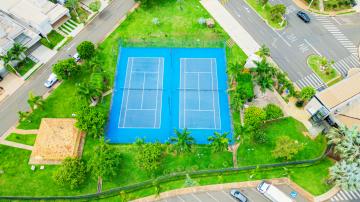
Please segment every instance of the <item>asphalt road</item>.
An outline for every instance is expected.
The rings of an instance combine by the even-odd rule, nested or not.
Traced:
[[[309,13],[311,19],[311,23],[307,24],[300,20],[295,13],[300,9],[290,0],[270,0],[271,4],[284,3],[287,7],[287,12],[286,17],[288,24],[286,28],[282,30],[275,30],[271,28],[242,0],[229,0],[224,6],[235,18],[253,37],[259,44],[265,44],[270,48],[272,57],[282,70],[288,73],[290,79],[300,87],[308,86],[312,86],[318,89],[325,87],[325,85],[315,73],[307,66],[306,61],[307,57],[312,54],[319,54],[337,62],[333,65],[338,71],[344,75],[349,68],[356,67],[360,67],[360,63],[357,54],[357,48],[360,41],[360,31],[359,27],[360,23],[360,15],[342,16],[334,17],[320,16]]]
[[[158,200],[158,202],[237,202],[237,200],[233,198],[230,194],[230,190],[219,190],[215,191],[209,191],[199,192],[187,194],[179,195]],[[239,190],[248,198],[250,202],[270,202],[270,200],[266,198],[263,194],[259,193],[254,187],[247,187],[238,189]],[[294,190],[293,189],[287,185],[279,185],[278,188],[288,195],[290,195],[290,192]],[[300,195],[297,195],[294,199],[295,201],[300,202],[306,202],[306,199]]]
[[[35,95],[44,95],[48,90],[43,84],[51,73],[51,66],[59,60],[67,58],[76,52],[76,46],[83,41],[88,40],[98,44],[118,23],[122,17],[126,15],[130,8],[134,6],[135,2],[132,0],[113,0],[109,5],[68,44],[61,49],[57,54],[28,80],[12,95],[5,99],[0,106],[0,136],[16,123],[18,119],[17,111],[24,111],[29,109],[27,102],[28,96],[30,91],[34,92]]]

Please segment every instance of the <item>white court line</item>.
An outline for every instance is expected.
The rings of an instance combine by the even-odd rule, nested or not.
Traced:
[[[132,73],[146,74],[156,74],[159,72],[147,71],[133,71]]]
[[[128,103],[129,93],[131,91],[127,90],[126,102],[124,116],[123,127],[125,127],[126,118],[127,112]],[[128,86],[128,88],[130,88],[132,77],[132,71],[134,59],[132,57],[132,61],[130,71],[131,69],[130,74],[130,76]]]
[[[199,72],[195,71],[193,72],[183,72],[186,74],[199,74],[197,73],[206,74],[211,74],[211,72]]]
[[[209,110],[204,110],[200,109],[196,110],[197,109],[186,109],[186,111],[191,112],[211,112],[215,111],[215,109]]]
[[[320,54],[320,52],[315,49],[306,39],[304,39],[305,43],[307,43],[318,55],[322,56],[322,54]]]
[[[186,121],[185,123],[186,119],[186,110],[185,112],[186,106],[186,89],[183,94],[184,96],[184,100],[183,115],[183,125],[185,129],[186,126]],[[186,75],[184,75],[184,88],[186,88]],[[186,59],[183,60],[185,60],[184,65],[184,73],[186,70]]]
[[[200,89],[200,73],[197,74],[198,78],[198,82],[197,80],[198,88],[198,109],[201,110],[201,104]]]
[[[160,75],[159,69],[160,71],[160,59],[159,57],[158,65],[157,74],[158,72],[157,76],[157,80],[156,85],[157,89],[156,98],[156,104],[155,106],[156,110],[154,114],[155,114],[154,117],[154,127],[153,125],[154,129],[156,127],[157,117],[157,112],[158,102],[159,86],[158,87],[159,83],[159,79]],[[161,107],[160,109],[160,114],[161,112]],[[160,126],[162,124],[159,124],[159,128]],[[159,116],[161,117],[161,115]],[[161,122],[161,118],[160,119]]]
[[[153,111],[158,110],[154,108],[150,109],[146,109],[142,108],[142,109],[133,108],[129,109],[128,107],[127,111]]]
[[[141,106],[140,104],[142,110],[143,106],[144,96],[145,87],[146,75],[144,72],[143,76],[143,80],[142,91]]]
[[[179,122],[178,120],[179,128],[184,128],[182,127],[181,127],[181,123],[180,114],[181,110],[180,101],[182,99],[181,94],[181,90],[180,90],[179,91],[179,110],[178,108],[179,112]],[[182,57],[180,60],[180,82],[179,80],[180,84],[178,85],[180,85],[180,89],[183,87],[182,86]]]
[[[215,96],[213,91],[212,92],[213,104],[213,110],[214,110],[213,114],[213,118],[215,129],[216,127],[216,117],[215,104],[215,100],[214,96]],[[214,86],[213,75],[212,71],[213,73],[213,68],[212,59],[211,62],[211,84],[212,90],[213,90],[214,90]]]
[[[217,92],[218,96],[218,102],[217,106],[219,115],[218,118],[219,116],[219,121],[220,125],[218,129],[219,129],[223,128],[221,126],[221,117],[220,102],[220,97],[219,92]],[[220,89],[218,87],[218,81],[217,68],[215,68],[215,77],[217,82],[216,83],[216,90]],[[214,62],[215,60],[215,67],[217,67],[217,62],[215,58]],[[213,67],[213,66],[214,65],[210,66]]]

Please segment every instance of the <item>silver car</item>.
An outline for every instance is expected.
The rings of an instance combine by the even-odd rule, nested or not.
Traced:
[[[230,192],[231,195],[239,201],[244,202],[248,202],[248,200],[246,196],[238,190],[234,189],[233,188]]]
[[[57,81],[58,80],[56,74],[52,73],[51,73],[47,80],[44,84],[45,87],[49,88],[53,86]]]

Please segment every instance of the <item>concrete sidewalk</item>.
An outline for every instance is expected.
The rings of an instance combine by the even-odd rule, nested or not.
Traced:
[[[219,1],[215,0],[201,0],[200,2],[204,7],[214,18],[220,25],[229,35],[244,52],[249,56],[253,54],[258,51],[260,47],[259,45],[253,38],[234,18],[220,3]]]

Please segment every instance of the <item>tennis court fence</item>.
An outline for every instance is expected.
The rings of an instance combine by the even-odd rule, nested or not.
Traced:
[[[162,47],[171,48],[226,48],[226,40],[217,38],[204,40],[198,39],[198,40],[182,38],[128,38],[123,38],[119,40],[120,42],[120,46],[123,47],[137,47],[154,48],[158,48]]]

